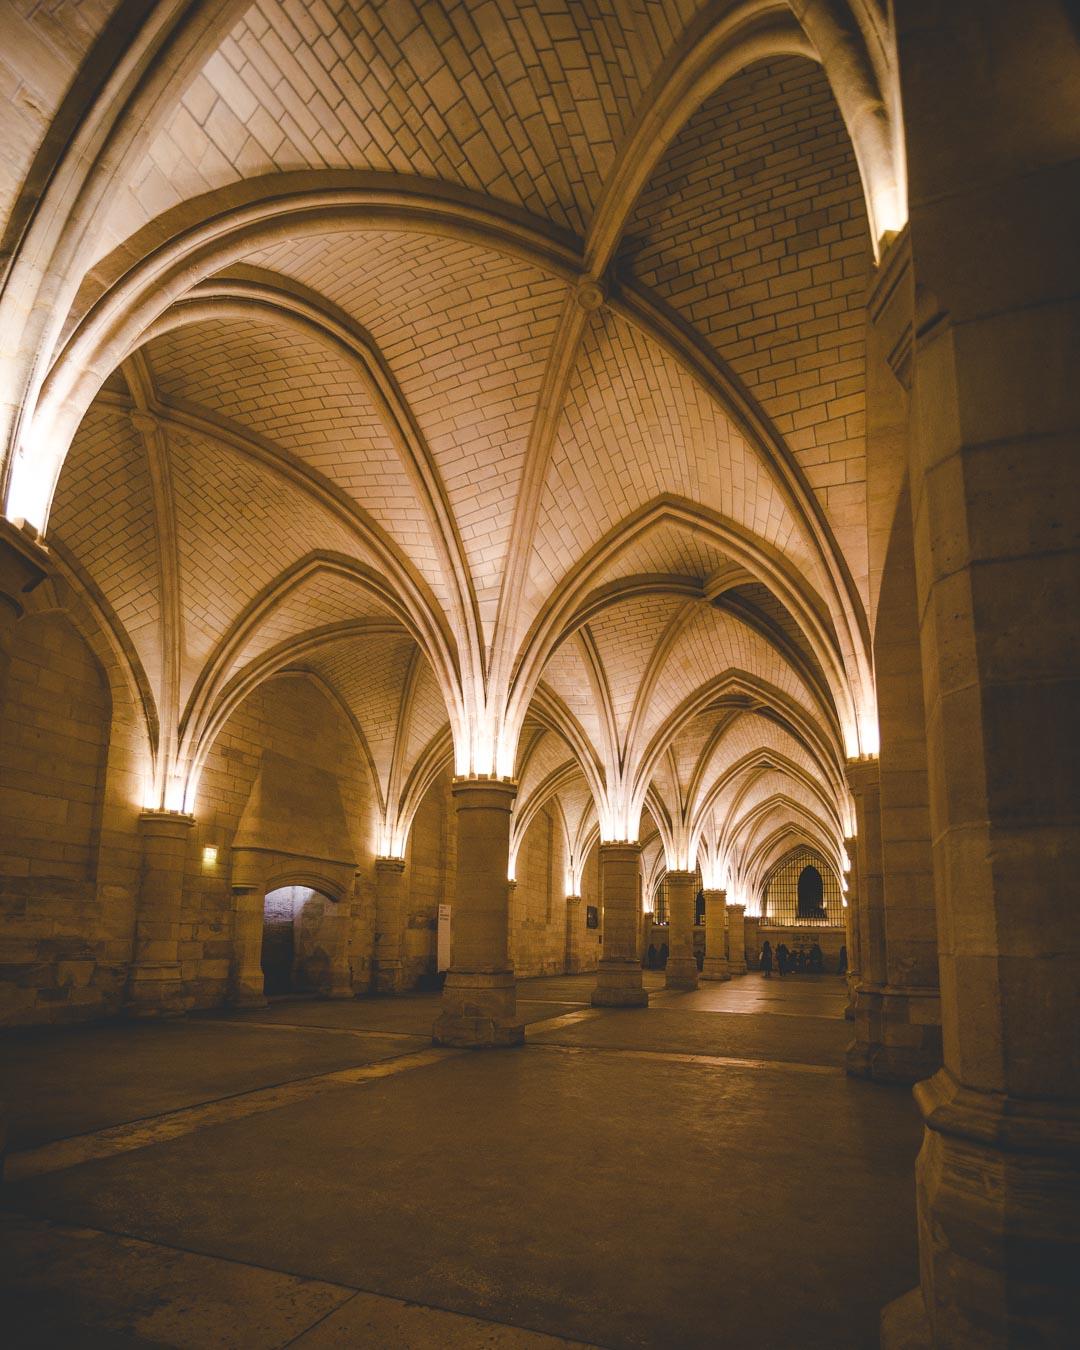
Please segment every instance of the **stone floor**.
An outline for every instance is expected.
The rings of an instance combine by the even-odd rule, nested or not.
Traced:
[[[655,975],[648,1010],[592,1010],[590,976],[523,981],[518,992],[529,1030],[525,1049],[487,1053],[433,1049],[428,1036],[438,997],[277,1004],[256,1013],[197,1015],[176,1023],[10,1033],[0,1041],[12,1146],[0,1218],[0,1321],[6,1346],[379,1347],[541,1347],[578,1343],[615,1347],[874,1347],[880,1307],[916,1283],[912,1168],[921,1132],[909,1092],[846,1079],[839,1066],[847,1039],[841,981],[827,977],[767,981],[755,974],[690,994],[664,993]]]

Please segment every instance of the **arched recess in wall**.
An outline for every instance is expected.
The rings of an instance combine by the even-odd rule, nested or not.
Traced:
[[[233,931],[234,971],[220,969],[208,948],[199,960],[199,999],[208,1005],[228,994],[228,980],[262,996],[261,952],[265,894],[283,886],[311,888],[326,895],[335,908],[325,911],[321,945],[329,972],[329,988],[318,992],[342,993],[363,985],[368,973],[373,897],[374,843],[377,819],[375,784],[346,712],[318,676],[302,669],[279,672],[250,691],[221,727],[208,753],[201,783],[197,830],[200,844],[216,847],[218,863],[187,896],[188,907],[201,929]]]
[[[264,991],[267,996],[295,994],[329,994],[333,986],[333,966],[341,944],[339,901],[317,886],[272,882],[264,898],[261,964],[264,980]]]
[[[769,924],[826,923],[835,926],[843,923],[843,909],[839,879],[834,867],[819,850],[800,844],[777,863],[766,878],[763,888],[763,920]]]

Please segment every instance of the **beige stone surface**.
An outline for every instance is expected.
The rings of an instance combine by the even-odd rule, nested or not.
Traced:
[[[440,909],[453,945],[438,1034],[455,1046],[520,1043],[516,978],[597,970],[596,1004],[644,1006],[641,960],[661,936],[671,993],[716,979],[754,965],[769,884],[806,848],[837,883],[825,950],[848,941],[853,1075],[920,1086],[928,1135],[919,1172],[923,1308],[939,1345],[1052,1340],[1067,1321],[1059,1200],[1072,1194],[1063,1161],[1077,1131],[1075,855],[1076,531],[1077,58],[1075,24],[1058,0],[704,5],[256,0],[203,5],[14,0],[0,11],[0,334],[0,1026],[265,1005],[267,989],[337,1000],[435,987]],[[1046,1258],[1036,1273],[1017,1254],[1034,1242]],[[707,892],[704,932],[692,921],[697,887]]]

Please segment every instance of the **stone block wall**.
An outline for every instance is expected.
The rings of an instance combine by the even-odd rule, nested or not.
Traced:
[[[511,897],[511,943],[516,974],[521,978],[562,973],[566,963],[566,913],[565,890],[566,849],[562,828],[550,806],[538,812],[527,830],[517,858],[517,882]]]
[[[409,903],[403,938],[404,988],[415,988],[422,979],[436,974],[438,905],[451,900],[456,882],[457,860],[457,840],[449,773],[441,776],[426,794],[413,821],[408,844],[406,873],[409,889]]]
[[[350,954],[354,989],[365,991],[370,983],[374,917],[374,855],[371,828],[374,817],[374,790],[345,717],[312,676],[285,673],[268,680],[249,695],[227,721],[210,752],[199,786],[186,875],[182,916],[182,956],[185,993],[193,1007],[213,1006],[227,997],[233,946],[233,908],[230,851],[265,754],[273,754],[306,770],[320,770],[337,780],[357,873],[354,894],[339,902],[350,906]],[[312,855],[322,857],[317,818],[323,807],[316,801],[311,804]],[[268,849],[281,848],[281,840],[268,836],[260,842]],[[203,861],[205,848],[217,848],[214,862]],[[297,838],[304,838],[303,822],[299,822]]]
[[[111,693],[109,676],[74,626],[58,612],[26,614],[17,626],[2,691],[0,754],[0,1026],[85,1020],[118,1010],[131,949],[138,845],[135,836],[136,804],[122,795],[131,786],[110,764]],[[122,757],[125,737],[119,736],[114,757]]]

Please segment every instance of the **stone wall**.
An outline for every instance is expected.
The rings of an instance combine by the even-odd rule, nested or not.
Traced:
[[[111,699],[108,679],[91,650],[67,619],[56,613],[29,614],[20,621],[7,670],[0,721],[0,975],[0,1025],[81,1020],[118,1009],[132,943],[133,900],[130,856],[102,863],[103,815],[127,814],[134,839],[134,809],[107,793]]]
[[[565,889],[566,849],[562,827],[550,805],[538,812],[528,828],[518,855],[516,869],[517,884],[513,889],[511,903],[511,943],[517,976],[526,977],[561,973],[565,970],[566,936],[566,910]]]
[[[233,908],[230,851],[265,756],[276,756],[296,766],[296,773],[312,774],[316,790],[327,791],[326,782],[336,783],[350,836],[348,842],[357,871],[354,893],[338,902],[348,907],[353,988],[365,991],[370,981],[374,914],[374,855],[370,829],[374,818],[374,790],[356,747],[348,721],[315,679],[302,674],[277,675],[253,691],[226,722],[209,755],[200,783],[184,890],[181,952],[185,993],[192,1007],[214,1006],[226,999],[233,951]],[[295,839],[311,838],[312,858],[295,853],[300,870],[322,857],[323,818],[332,804],[313,799],[310,820],[294,821]],[[282,841],[266,830],[263,847],[281,850]],[[214,863],[203,861],[206,847],[218,849]],[[272,819],[273,801],[262,804],[263,812]]]
[[[409,896],[403,939],[404,988],[413,988],[436,974],[438,905],[449,902],[453,895],[457,869],[457,841],[449,773],[441,776],[426,794],[413,821],[408,843],[406,874]]]

